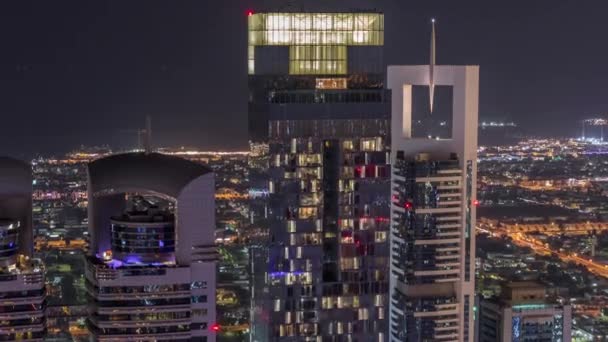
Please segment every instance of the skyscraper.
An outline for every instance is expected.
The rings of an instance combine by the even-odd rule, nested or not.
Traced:
[[[150,340],[161,341],[215,341],[215,301],[217,252],[214,242],[215,219],[214,214],[214,175],[207,167],[180,158],[154,153],[128,153],[115,155],[91,162],[88,167],[88,183],[90,250],[86,270],[87,290],[91,300],[88,324],[94,340],[101,341]]]
[[[383,58],[384,16],[374,12],[338,13],[250,13],[248,18],[249,40],[249,124],[251,141],[267,144],[266,169],[259,173],[269,193],[267,219],[268,238],[264,246],[252,252],[253,297],[252,302],[252,341],[386,341],[387,324],[389,201],[389,117],[388,94],[384,86],[384,63]]]
[[[392,194],[391,275],[390,333],[391,341],[473,341],[474,265],[475,243],[477,123],[478,109],[478,66],[438,66],[432,65],[412,66],[388,66],[388,84],[392,92],[392,157],[393,163]],[[436,139],[414,138],[412,134],[412,86],[453,86],[453,103],[452,134],[450,139]]]
[[[1,157],[0,162],[0,323],[0,341],[43,341],[46,330],[45,321],[46,298],[44,280],[44,267],[41,261],[33,258],[32,203],[32,170],[29,164],[11,158]]]
[[[563,305],[546,300],[546,288],[541,284],[533,282],[513,282],[504,286],[500,298],[481,299],[479,310],[479,342],[508,341],[554,341],[569,342],[573,339],[571,335],[572,325],[572,314],[570,305]]]

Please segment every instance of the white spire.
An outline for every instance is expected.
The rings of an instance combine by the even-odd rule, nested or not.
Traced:
[[[435,86],[434,81],[434,69],[436,61],[435,40],[435,20],[433,17],[431,20],[432,25],[431,42],[430,51],[429,74],[429,90],[430,108],[430,112],[433,113],[434,94],[434,90]]]

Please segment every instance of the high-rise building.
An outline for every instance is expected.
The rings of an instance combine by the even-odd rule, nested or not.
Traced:
[[[322,13],[250,12],[248,18],[249,40],[249,115],[250,141],[267,145],[265,163],[258,174],[269,194],[265,216],[268,234],[265,244],[252,251],[252,341],[387,341],[388,287],[389,181],[389,97],[384,85],[385,64],[383,59],[384,15],[376,12]]]
[[[31,166],[24,162],[2,156],[0,160],[0,341],[43,341],[46,330],[45,319],[46,301],[44,277],[45,270],[41,261],[33,258],[32,202],[32,173]]]
[[[215,301],[217,252],[214,242],[215,219],[214,214],[214,175],[207,167],[180,158],[154,153],[129,153],[115,155],[93,161],[88,165],[88,183],[90,254],[87,258],[86,279],[88,293],[91,299],[88,326],[95,341],[153,340],[158,341],[215,341],[216,323]]]
[[[472,341],[474,336],[473,315],[475,273],[474,268],[475,250],[476,174],[478,96],[478,66],[437,66],[432,65],[410,66],[388,66],[388,84],[392,92],[392,209],[390,313],[390,331],[391,341]],[[449,139],[414,138],[412,134],[412,86],[452,86],[453,100],[452,134]]]
[[[479,308],[479,328],[477,341],[482,342],[507,341],[537,341],[560,342],[571,342],[572,323],[571,306],[549,301],[546,298],[546,290],[544,285],[533,282],[512,282],[503,287],[500,297],[481,300]]]

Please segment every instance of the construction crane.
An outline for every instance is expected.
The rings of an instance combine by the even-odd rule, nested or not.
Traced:
[[[152,131],[151,124],[151,117],[148,115],[145,122],[145,128],[135,129],[128,129],[119,131],[122,133],[132,133],[137,134],[138,143],[137,144],[137,149],[142,150],[146,153],[152,153],[151,138]]]

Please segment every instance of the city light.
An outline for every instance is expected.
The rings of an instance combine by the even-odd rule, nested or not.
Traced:
[[[37,16],[31,4],[10,5],[5,12],[13,38],[3,41],[2,64],[10,69],[5,78],[0,167],[0,340],[42,340],[351,341],[601,341],[608,337],[608,147],[603,44],[605,29],[589,29],[589,18],[602,25],[608,2],[591,5],[563,4],[550,9],[550,16],[508,3],[496,12],[494,4],[376,4],[358,9],[341,1],[324,13],[322,4],[285,2],[231,11],[234,4],[218,1],[203,11],[194,7],[118,4],[114,11],[96,11],[96,6],[54,4],[45,9],[48,18],[72,30],[55,30]],[[523,35],[510,24],[514,13],[526,19]],[[435,14],[451,12],[451,19],[436,21]],[[165,11],[161,29],[151,28]],[[123,26],[124,13],[138,13]],[[491,19],[469,13],[492,13]],[[152,132],[151,116],[160,123]]]

